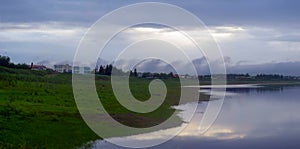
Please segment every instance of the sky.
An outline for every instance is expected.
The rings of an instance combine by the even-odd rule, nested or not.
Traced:
[[[300,11],[300,1],[294,0],[253,0],[249,1],[241,0],[201,0],[193,1],[171,0],[160,0],[155,2],[169,3],[183,8],[192,13],[202,20],[218,43],[225,59],[227,71],[231,73],[279,73],[289,75],[300,75],[300,21],[299,17]],[[20,63],[30,63],[43,64],[51,67],[55,64],[71,63],[79,43],[84,34],[89,28],[93,24],[104,15],[120,7],[140,2],[149,2],[141,0],[112,0],[108,1],[100,0],[92,0],[88,1],[80,0],[45,0],[41,1],[31,0],[22,1],[14,0],[2,0],[0,7],[0,55],[5,55],[10,56],[13,62]],[[111,62],[114,55],[122,50],[117,47],[133,42],[146,35],[150,36],[154,35],[159,38],[165,38],[174,37],[173,41],[182,41],[177,36],[173,36],[176,32],[166,27],[154,26],[138,26],[130,28],[121,33],[119,37],[114,39],[115,45],[108,48],[104,53],[103,61]],[[193,61],[197,66],[205,65],[200,56]],[[149,62],[148,65],[153,66],[158,62]],[[192,33],[196,29],[188,26],[187,26]],[[164,66],[157,69],[158,70],[164,70]],[[180,65],[185,68],[185,63]],[[165,33],[157,35],[157,32]],[[146,65],[145,68],[153,68]],[[127,14],[130,16],[136,14]]]

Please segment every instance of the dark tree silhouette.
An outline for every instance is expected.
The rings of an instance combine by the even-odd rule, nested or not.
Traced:
[[[138,76],[136,67],[134,70],[134,74],[133,74],[136,78]]]
[[[101,64],[98,72],[98,74],[99,74],[103,75],[105,71],[103,66]]]
[[[7,56],[1,56],[0,54],[0,66],[9,67],[10,63],[10,58]]]
[[[11,62],[10,61],[10,57],[6,56],[1,56],[0,54],[0,66],[11,68],[22,69],[30,69],[30,67],[26,64],[25,63],[21,64],[15,64]]]

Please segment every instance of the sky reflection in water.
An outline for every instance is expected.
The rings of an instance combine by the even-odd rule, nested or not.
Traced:
[[[199,105],[194,118],[187,128],[176,137],[169,141],[161,145],[153,147],[153,149],[178,148],[230,148],[300,148],[300,100],[298,100],[300,96],[300,86],[272,86],[274,87],[254,88],[253,87],[247,88],[244,87],[240,88],[229,87],[220,115],[211,128],[206,133],[202,134],[197,133],[197,129],[199,125],[199,120],[205,111],[206,103],[204,102]],[[151,133],[151,135],[147,134],[126,137],[126,141],[141,140],[153,141],[155,139],[159,139],[164,136],[172,134],[177,128],[169,129]],[[187,103],[189,104],[179,106],[176,108],[185,110],[178,115],[184,120],[185,116],[191,112],[189,106],[195,106],[196,103]],[[96,141],[93,148],[121,148],[104,141]],[[111,138],[115,140],[120,138]],[[209,91],[206,89],[201,89],[203,90]],[[184,126],[188,124],[183,124]]]

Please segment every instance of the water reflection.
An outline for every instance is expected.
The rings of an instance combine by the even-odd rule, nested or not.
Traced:
[[[199,125],[199,121],[202,116],[206,106],[206,102],[200,103],[198,107],[195,115],[191,123],[182,125],[188,127],[175,138],[161,145],[154,147],[154,149],[177,148],[240,148],[300,148],[300,143],[299,139],[300,135],[300,99],[300,86],[274,86],[256,87],[232,87],[228,88],[225,100],[220,114],[218,118],[211,128],[204,134],[197,133],[197,129]],[[151,135],[145,134],[127,137],[126,141],[145,140],[151,141],[172,134],[177,128],[172,128],[151,133]],[[190,114],[189,107],[199,103],[189,103],[187,104],[178,106],[177,109],[181,109],[184,111],[178,114],[184,121],[187,114]],[[121,148],[103,141],[98,141],[94,144],[94,148]],[[209,88],[203,88],[199,91],[209,93]],[[111,138],[115,140],[120,138]]]

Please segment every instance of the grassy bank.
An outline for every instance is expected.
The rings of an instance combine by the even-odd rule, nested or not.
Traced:
[[[69,74],[57,74],[52,72],[42,71],[19,70],[0,67],[0,148],[72,148],[83,145],[85,143],[92,140],[100,139],[97,135],[92,132],[84,122],[78,112],[73,95],[71,83],[72,76]],[[114,119],[126,125],[140,128],[153,126],[162,122],[171,115],[175,111],[169,107],[176,104],[180,96],[180,89],[178,79],[171,79],[165,80],[168,90],[168,92],[165,103],[158,109],[150,113],[145,115],[134,113],[122,107],[115,99],[110,84],[110,77],[104,76],[96,76],[96,83],[97,89],[101,101]],[[150,96],[148,90],[148,86],[151,80],[134,78],[130,82],[131,91],[136,98],[140,100],[147,100]],[[179,121],[173,125],[179,125]]]
[[[72,148],[80,146],[92,140],[100,139],[85,123],[82,119],[77,109],[73,95],[72,88],[72,78],[71,74],[60,74],[47,71],[37,71],[14,69],[0,67],[0,148]],[[179,80],[175,78],[162,80],[165,82],[168,91],[165,102],[155,111],[145,114],[140,114],[132,112],[121,106],[116,100],[112,91],[110,81],[110,77],[106,76],[96,76],[96,83],[97,91],[101,101],[105,108],[115,120],[128,126],[140,128],[154,126],[164,121],[175,112],[170,106],[178,104],[181,89],[188,89],[186,88],[180,88]],[[130,78],[130,85],[131,91],[136,98],[142,101],[147,100],[150,96],[148,89],[149,84],[152,80],[140,78]],[[250,84],[265,83],[292,83],[294,82],[262,81],[257,81],[253,80],[244,82],[236,80],[230,80],[228,84],[252,83]],[[121,131],[115,130],[119,133],[111,132],[111,136],[120,135],[129,135],[125,132],[120,134]],[[174,120],[172,125],[176,126],[181,124],[180,118]],[[209,84],[207,80],[202,80],[200,84]],[[208,96],[201,96],[201,100],[207,100]],[[107,121],[104,118],[103,122]]]
[[[98,138],[86,125],[82,120],[78,112],[73,98],[71,84],[71,76],[66,74],[54,74],[50,72],[40,71],[20,70],[16,70],[4,68],[0,68],[0,133],[0,148],[71,148],[80,145],[84,142]]]

